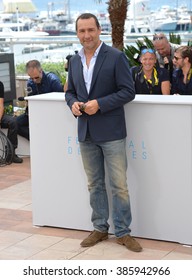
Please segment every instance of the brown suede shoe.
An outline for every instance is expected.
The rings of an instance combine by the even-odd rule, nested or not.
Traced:
[[[134,238],[129,235],[127,235],[120,238],[117,238],[117,243],[123,245],[125,245],[127,248],[128,249],[135,252],[140,252],[142,251],[142,247],[140,245]]]
[[[93,246],[99,242],[103,241],[104,240],[108,239],[108,232],[100,232],[95,230],[93,231],[92,231],[90,235],[81,242],[80,245],[83,247],[89,247]]]

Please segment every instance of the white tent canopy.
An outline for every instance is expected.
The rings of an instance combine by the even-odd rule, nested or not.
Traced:
[[[29,13],[36,12],[37,10],[37,9],[34,4],[33,4],[31,0],[3,0],[4,11],[2,12],[7,13],[18,13],[16,12],[23,13]]]

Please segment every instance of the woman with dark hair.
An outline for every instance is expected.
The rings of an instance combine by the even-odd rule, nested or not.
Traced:
[[[174,94],[188,95],[192,95],[192,47],[186,46],[182,46],[177,49],[176,49],[173,60],[173,64],[174,64],[176,68],[173,73],[173,78],[171,93]]]
[[[156,58],[155,50],[148,48],[142,48],[140,54],[140,61],[141,65],[139,66],[135,66],[131,68],[132,76],[134,81],[136,94],[158,94],[158,95],[162,94],[166,95],[170,94],[170,84],[169,73],[167,69],[159,67],[156,66],[157,59]]]

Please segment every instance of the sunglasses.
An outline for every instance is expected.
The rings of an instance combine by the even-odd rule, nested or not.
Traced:
[[[161,40],[165,38],[164,36],[153,36],[153,41],[157,40]]]
[[[182,59],[182,57],[178,57],[174,56],[174,58],[177,62],[179,59]]]
[[[155,54],[155,51],[152,49],[143,49],[141,52],[141,54],[146,54],[147,52],[153,54]]]

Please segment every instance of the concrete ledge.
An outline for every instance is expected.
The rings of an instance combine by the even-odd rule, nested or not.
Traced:
[[[18,135],[18,148],[16,150],[16,154],[20,156],[30,156],[30,142],[26,139],[25,138]],[[6,136],[7,134],[7,129],[2,129],[3,132]]]

